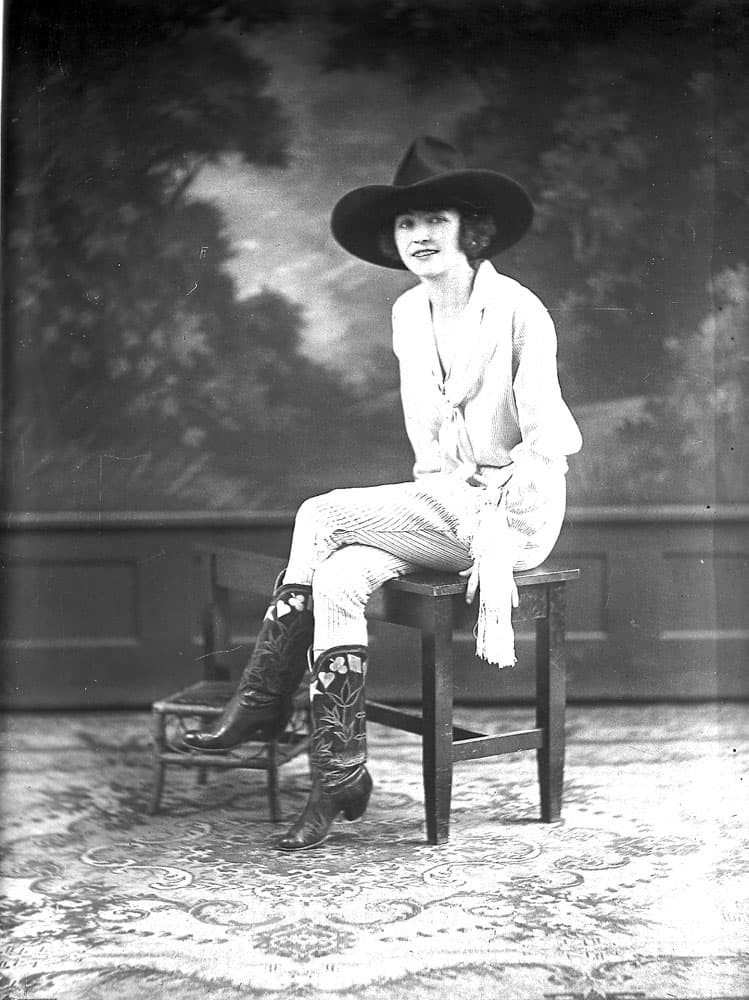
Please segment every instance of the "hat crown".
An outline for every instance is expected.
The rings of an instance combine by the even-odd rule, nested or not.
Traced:
[[[408,186],[432,179],[447,172],[465,169],[464,157],[455,147],[440,139],[430,136],[421,136],[414,140],[401,161],[394,176],[393,185],[399,187]]]

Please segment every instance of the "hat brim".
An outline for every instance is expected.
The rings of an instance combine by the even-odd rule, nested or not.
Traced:
[[[404,263],[384,255],[379,245],[382,230],[393,224],[396,215],[404,211],[431,208],[469,208],[491,216],[495,223],[496,233],[483,253],[484,257],[491,257],[517,242],[530,227],[534,212],[532,202],[522,186],[507,176],[488,170],[471,169],[446,172],[437,177],[407,186],[387,185],[373,185],[354,189],[342,197],[334,207],[331,217],[331,231],[337,242],[347,251],[362,260],[388,268],[405,269]]]

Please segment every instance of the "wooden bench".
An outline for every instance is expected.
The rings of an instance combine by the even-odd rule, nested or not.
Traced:
[[[474,624],[478,610],[465,602],[466,580],[452,573],[422,572],[403,577],[385,584],[383,608],[376,618],[420,630],[422,708],[421,715],[373,701],[367,701],[367,720],[421,735],[427,839],[432,845],[448,840],[452,788],[453,766],[456,762],[533,749],[537,755],[542,821],[551,823],[561,817],[565,744],[566,674],[565,653],[565,584],[579,577],[579,570],[550,561],[533,570],[514,574],[519,593],[519,607],[513,610],[513,623],[533,619],[536,633],[536,726],[532,729],[489,735],[456,727],[453,723],[453,645],[455,628]]]

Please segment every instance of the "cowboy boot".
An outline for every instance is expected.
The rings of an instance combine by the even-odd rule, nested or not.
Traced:
[[[183,735],[183,742],[188,748],[203,751],[225,751],[251,738],[271,740],[283,731],[293,711],[293,696],[306,671],[306,652],[312,640],[313,622],[311,587],[307,585],[285,584],[276,588],[262,624],[255,647],[241,677],[236,691],[224,710],[215,729],[211,732],[189,731]]]
[[[364,765],[367,757],[365,704],[364,700],[367,651],[365,646],[337,646],[323,652],[314,665],[310,695],[313,729],[311,740],[311,756],[313,784],[307,804],[299,817],[277,846],[282,850],[289,851],[311,848],[324,841],[335,818],[340,812],[349,821],[359,818],[366,810],[372,787],[372,780]]]

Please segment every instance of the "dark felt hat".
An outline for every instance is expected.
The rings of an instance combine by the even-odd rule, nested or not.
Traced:
[[[390,259],[378,246],[382,229],[391,226],[396,215],[407,210],[434,208],[455,208],[459,210],[473,210],[492,216],[497,231],[483,254],[488,258],[517,242],[529,228],[533,217],[533,206],[527,193],[516,181],[493,170],[466,168],[462,154],[450,144],[431,136],[422,136],[413,141],[396,171],[392,185],[369,185],[352,190],[342,197],[334,207],[331,219],[331,230],[338,243],[351,254],[366,261],[389,268],[405,268],[401,261]]]

